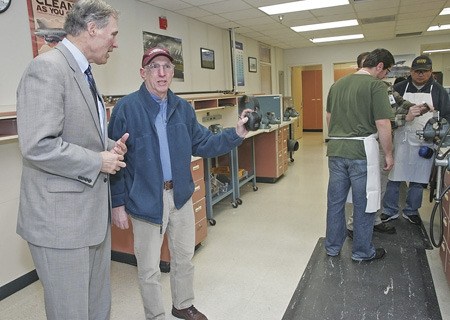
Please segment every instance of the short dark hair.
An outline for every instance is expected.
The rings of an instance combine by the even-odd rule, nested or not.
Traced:
[[[363,67],[363,63],[365,59],[370,53],[371,52],[364,52],[360,54],[359,54],[357,58],[357,66],[358,68],[362,68]]]
[[[369,68],[376,67],[381,61],[384,65],[383,70],[387,69],[391,67],[395,64],[395,60],[392,54],[386,49],[380,48],[378,48],[369,53],[369,54],[366,58],[363,63],[363,67],[367,67]]]

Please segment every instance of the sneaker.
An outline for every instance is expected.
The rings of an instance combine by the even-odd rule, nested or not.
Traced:
[[[399,216],[399,214],[398,213],[391,216],[392,215],[388,215],[384,213],[382,213],[380,217],[382,222],[386,222],[388,221],[397,219]]]
[[[410,223],[418,225],[421,224],[422,221],[419,215],[407,215],[403,213],[402,216],[410,222]]]
[[[383,223],[383,222],[377,225],[374,225],[374,229],[373,227],[374,232],[384,233],[389,234],[395,234],[396,232],[396,230],[394,226],[392,226],[388,223]]]
[[[192,305],[191,307],[183,309],[177,309],[174,307],[172,307],[172,315],[177,318],[181,319],[190,320],[207,320],[207,317],[199,311]]]
[[[383,248],[376,248],[374,257],[373,257],[369,259],[362,260],[358,260],[354,259],[353,261],[358,262],[369,262],[375,260],[382,259],[386,254],[387,253],[385,249]]]

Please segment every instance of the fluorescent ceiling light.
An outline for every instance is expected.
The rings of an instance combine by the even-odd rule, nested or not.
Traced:
[[[427,29],[427,31],[434,31],[445,30],[450,29],[450,24],[445,24],[447,25],[442,25],[432,26]]]
[[[356,19],[351,19],[353,20],[348,20],[332,22],[315,24],[299,26],[291,27],[292,30],[298,32],[303,32],[316,30],[320,30],[337,28],[358,25],[358,23]]]
[[[439,15],[446,15],[450,14],[450,8],[444,8]]]
[[[364,38],[363,34],[354,34],[352,35],[338,36],[330,37],[318,38],[314,38],[310,39],[311,42],[316,43],[328,42],[337,41],[350,40],[355,39],[359,39]]]
[[[258,9],[270,15],[280,14],[294,12],[310,10],[322,8],[335,7],[333,6],[348,5],[350,0],[302,0],[304,1],[299,1],[284,3],[276,5],[267,6],[259,7]]]
[[[449,52],[450,50],[450,49],[436,49],[434,50],[426,50],[422,52],[425,53],[434,53],[445,52]]]

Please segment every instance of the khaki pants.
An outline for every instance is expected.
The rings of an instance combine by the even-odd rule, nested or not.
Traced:
[[[191,261],[194,253],[195,243],[195,220],[191,198],[181,209],[177,210],[173,201],[173,190],[163,190],[163,226],[152,224],[139,219],[132,218],[134,237],[134,249],[137,261],[138,269],[139,284],[143,301],[146,319],[165,319],[165,314],[160,277],[161,276],[159,267],[161,247],[164,234],[167,231],[171,261],[170,280],[173,306],[178,309],[190,307],[193,303],[194,296],[193,287],[194,267]]]

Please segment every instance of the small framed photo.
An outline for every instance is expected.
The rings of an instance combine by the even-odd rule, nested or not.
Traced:
[[[215,69],[215,64],[214,51],[209,49],[204,48],[200,48],[201,60],[201,66],[202,68],[211,69]]]
[[[249,72],[251,72],[256,73],[257,71],[257,59],[254,57],[249,57],[248,60],[248,66]]]

